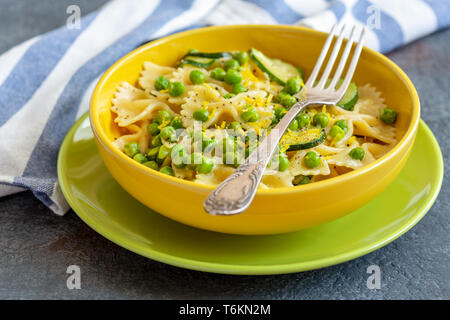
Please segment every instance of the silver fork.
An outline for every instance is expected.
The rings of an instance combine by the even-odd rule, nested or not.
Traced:
[[[280,140],[292,120],[309,105],[335,105],[343,96],[353,76],[361,51],[365,31],[362,27],[357,45],[345,77],[339,89],[335,88],[339,80],[356,37],[356,27],[352,28],[351,34],[343,52],[338,66],[329,86],[325,87],[342,44],[345,25],[340,28],[339,34],[324,71],[317,85],[314,84],[327,54],[338,27],[335,25],[330,32],[313,70],[305,85],[307,97],[293,105],[290,109],[259,145],[239,167],[224,181],[214,190],[210,193],[204,203],[205,210],[212,215],[232,215],[240,213],[246,210],[252,202],[264,172],[277,147]]]

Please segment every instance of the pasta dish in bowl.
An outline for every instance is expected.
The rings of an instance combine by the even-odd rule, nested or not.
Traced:
[[[250,153],[296,101],[295,95],[308,95],[301,91],[303,87],[303,70],[283,61],[271,59],[253,48],[248,51],[206,53],[191,50],[177,63],[178,67],[162,66],[146,61],[136,87],[126,81],[120,84],[116,92],[111,109],[116,115],[114,121],[122,130],[123,134],[113,142],[115,146],[137,162],[166,174],[200,183],[215,185],[223,181]],[[338,106],[318,106],[300,114],[290,125],[279,146],[279,153],[272,160],[264,175],[261,188],[287,187],[327,179],[359,168],[372,162],[386,153],[396,144],[395,123],[397,116],[395,110],[386,107],[381,94],[369,84],[359,87],[353,82]]]
[[[215,217],[206,215],[202,208],[202,202],[213,188],[229,176],[277,123],[291,106],[308,94],[302,87],[324,39],[325,34],[303,28],[280,26],[227,26],[201,29],[182,33],[156,41],[138,49],[119,61],[107,71],[97,86],[91,102],[91,121],[102,158],[114,178],[132,195],[147,206],[175,220],[194,226],[215,231],[244,234],[262,234],[292,231],[330,221],[354,210],[384,190],[400,171],[406,161],[414,139],[419,117],[419,107],[416,92],[406,75],[384,56],[364,48],[355,77],[341,101],[335,106],[314,106],[299,114],[282,138],[277,152],[266,170],[253,204],[242,215],[230,217]],[[283,55],[279,54],[267,41],[278,44]]]

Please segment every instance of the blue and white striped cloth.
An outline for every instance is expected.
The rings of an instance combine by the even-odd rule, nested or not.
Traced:
[[[182,30],[208,25],[257,23],[262,24],[301,24],[326,32],[338,21],[344,21],[350,24],[363,25],[370,24],[366,45],[381,52],[386,52],[450,25],[450,0],[350,0],[346,1],[304,0],[245,0],[113,0],[97,11],[82,17],[80,29],[61,28],[27,41],[0,56],[0,196],[28,189],[55,213],[61,215],[68,211],[69,207],[63,197],[57,182],[57,154],[64,136],[78,117],[88,109],[88,102],[95,83],[101,74],[119,58],[146,41]]]

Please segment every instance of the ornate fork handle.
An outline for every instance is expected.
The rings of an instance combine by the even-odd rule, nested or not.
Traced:
[[[309,99],[297,103],[292,107],[281,120],[276,127],[271,130],[270,134],[265,137],[256,150],[251,153],[244,163],[240,166],[208,196],[204,203],[204,208],[208,213],[218,215],[231,215],[240,213],[244,211],[248,208],[254,197],[265,170],[276,149],[281,138],[292,120],[308,105],[312,103]]]

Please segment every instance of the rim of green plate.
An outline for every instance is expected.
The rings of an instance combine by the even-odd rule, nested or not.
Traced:
[[[441,151],[438,143],[432,132],[426,123],[420,119],[420,126],[422,126],[426,135],[430,138],[434,152],[438,155],[437,160],[438,180],[423,203],[420,209],[403,224],[397,229],[375,242],[359,248],[354,249],[348,252],[325,258],[303,262],[283,264],[265,265],[247,265],[216,263],[200,261],[179,257],[168,254],[146,247],[144,248],[98,223],[90,217],[78,203],[72,195],[70,191],[70,183],[63,172],[63,159],[72,138],[82,122],[88,117],[88,111],[83,116],[78,119],[67,134],[60,148],[57,165],[58,179],[63,193],[70,206],[81,219],[89,226],[101,235],[118,245],[133,252],[156,261],[183,268],[200,271],[224,274],[249,275],[259,275],[282,274],[306,271],[322,268],[338,264],[360,257],[380,248],[398,238],[412,228],[428,211],[434,203],[440,191],[443,179],[443,160]]]

